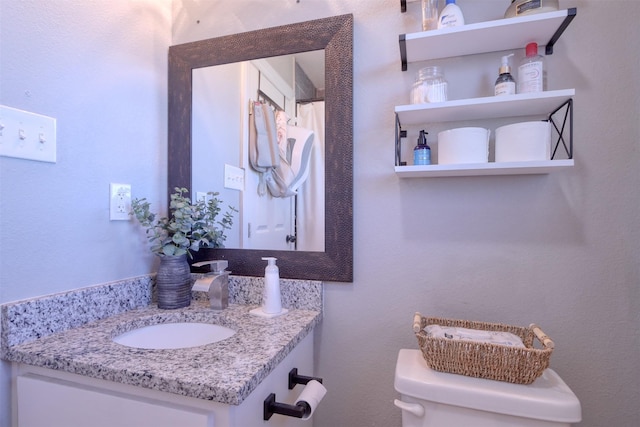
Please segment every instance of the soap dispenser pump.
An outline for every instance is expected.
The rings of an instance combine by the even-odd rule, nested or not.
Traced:
[[[278,314],[282,310],[280,289],[279,280],[279,269],[276,263],[276,257],[263,257],[262,260],[266,260],[268,263],[267,267],[265,268],[264,291],[262,306],[263,310],[266,314]]]
[[[277,258],[273,257],[263,257],[262,260],[266,260],[268,263],[265,269],[264,285],[264,289],[261,307],[250,311],[252,314],[264,317],[274,317],[286,313],[287,309],[282,308],[281,295],[279,276],[279,269],[276,263]]]
[[[414,165],[431,165],[431,150],[427,143],[425,130],[421,130],[417,142],[417,144],[413,151],[414,155]]]
[[[516,83],[511,73],[511,68],[509,64],[509,58],[515,54],[508,55],[502,56],[501,65],[499,69],[499,75],[495,83],[495,90],[494,95],[512,95],[516,93]]]

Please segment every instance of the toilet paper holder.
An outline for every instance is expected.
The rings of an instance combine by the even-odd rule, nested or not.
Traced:
[[[278,402],[277,403],[275,393],[270,393],[268,397],[264,400],[263,409],[263,418],[265,421],[270,419],[273,414],[279,414],[299,418],[303,418],[311,414],[311,406],[306,402],[302,401],[298,402],[294,405]],[[288,378],[288,389],[291,390],[298,384],[306,385],[309,381],[314,380],[322,384],[322,378],[299,375],[297,368],[293,368],[289,373]]]
[[[314,380],[318,381],[319,383],[323,383],[321,378],[299,375],[297,368],[293,368],[288,375],[288,389],[291,390],[295,387],[296,384],[301,384],[306,385],[309,381]]]

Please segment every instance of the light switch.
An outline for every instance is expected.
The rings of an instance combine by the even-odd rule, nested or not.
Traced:
[[[244,169],[227,164],[225,164],[224,171],[224,187],[230,189],[234,189],[242,191],[244,190],[244,173]]]
[[[46,116],[0,105],[0,156],[55,163],[56,159],[56,119]]]

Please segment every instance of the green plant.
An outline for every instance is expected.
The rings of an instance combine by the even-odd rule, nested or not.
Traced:
[[[233,225],[233,213],[238,211],[234,208],[229,206],[220,220],[215,219],[222,210],[221,206],[222,201],[217,197],[220,193],[214,192],[208,192],[207,200],[201,199],[194,203],[185,195],[189,190],[176,187],[170,198],[170,217],[161,217],[156,219],[157,215],[150,211],[150,204],[145,198],[133,200],[130,215],[134,215],[141,224],[147,228],[146,233],[151,244],[151,251],[159,255],[180,255],[187,254],[191,257],[191,251],[198,251],[200,247],[224,247],[223,243],[226,238],[224,232]]]

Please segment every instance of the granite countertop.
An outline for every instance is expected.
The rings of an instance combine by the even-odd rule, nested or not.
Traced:
[[[249,312],[257,304],[231,304],[223,311],[213,311],[206,301],[193,300],[190,307],[176,310],[162,310],[153,305],[130,309],[73,327],[29,340],[13,343],[5,332],[2,356],[5,360],[36,366],[202,399],[238,406],[257,386],[322,319],[322,310],[291,307],[288,313],[274,318],[253,317]],[[192,322],[213,323],[232,328],[237,332],[231,337],[221,341],[198,347],[160,350],[132,348],[112,342],[112,338],[124,332],[144,326],[172,322]],[[22,310],[4,310],[5,317],[16,319],[23,317]],[[3,324],[13,326],[16,320]]]

